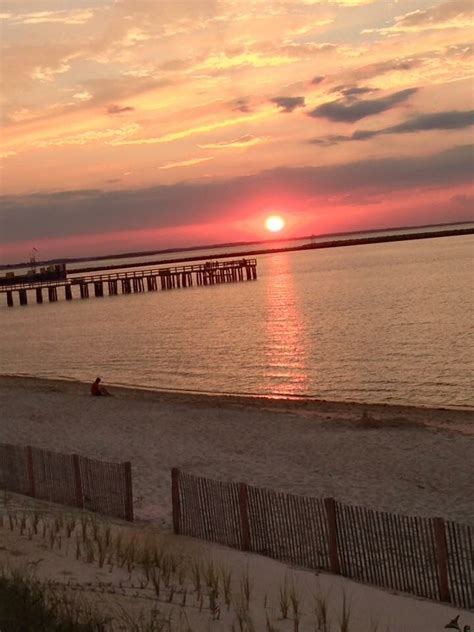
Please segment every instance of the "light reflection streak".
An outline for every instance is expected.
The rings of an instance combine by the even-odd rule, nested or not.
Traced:
[[[265,304],[266,312],[266,330],[265,353],[266,363],[265,378],[267,389],[274,393],[293,395],[304,394],[308,392],[307,354],[305,325],[301,313],[297,295],[295,290],[289,255],[285,252],[268,258],[267,267],[269,275],[266,284]]]

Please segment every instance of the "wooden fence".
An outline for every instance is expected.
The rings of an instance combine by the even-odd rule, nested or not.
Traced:
[[[29,446],[20,446],[0,443],[0,488],[40,499],[72,506],[128,520],[133,522],[133,508],[131,466],[130,462],[118,463],[109,463],[73,454],[63,454]]]
[[[287,494],[250,486],[244,483],[220,482],[187,474],[175,468],[172,472],[173,527],[175,532],[196,537],[268,556],[281,561],[312,569],[324,570],[376,586],[404,592],[469,609],[474,607],[473,547],[474,527],[434,518],[412,517],[376,511],[340,503],[331,498],[320,499]]]

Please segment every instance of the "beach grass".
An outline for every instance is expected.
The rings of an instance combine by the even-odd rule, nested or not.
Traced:
[[[98,611],[72,593],[67,593],[62,590],[53,589],[46,584],[42,584],[33,578],[13,570],[8,573],[4,570],[0,577],[0,629],[12,632],[22,632],[26,629],[30,632],[101,632],[108,629],[109,620]]]
[[[184,551],[175,538],[172,543],[160,532],[151,533],[138,527],[110,521],[84,512],[55,510],[53,515],[33,509],[16,509],[12,506],[5,507],[0,529],[18,536],[15,542],[36,541],[43,550],[62,559],[67,558],[91,570],[94,581],[78,580],[74,582],[55,576],[41,582],[36,577],[37,563],[31,560],[21,573],[18,568],[5,567],[0,575],[0,630],[19,632],[24,630],[104,631],[124,630],[138,632],[160,630],[168,632],[210,630],[248,632],[264,629],[268,632],[352,632],[360,629],[353,626],[354,609],[351,595],[344,591],[337,595],[322,589],[316,576],[312,587],[300,587],[289,569],[280,584],[258,596],[258,583],[246,565],[240,573],[216,559]],[[371,631],[386,632],[387,628],[379,620],[371,620]],[[110,573],[110,581],[104,581],[103,573]]]

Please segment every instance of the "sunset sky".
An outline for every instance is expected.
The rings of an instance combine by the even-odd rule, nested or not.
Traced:
[[[0,2],[2,104],[0,262],[25,260],[34,246],[40,259],[131,251],[267,238],[264,219],[274,213],[284,216],[287,224],[280,237],[474,219],[472,182],[474,105],[472,73],[473,29],[472,0],[253,0],[4,0]]]

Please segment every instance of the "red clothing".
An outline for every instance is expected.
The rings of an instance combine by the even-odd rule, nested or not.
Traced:
[[[101,396],[102,395],[100,387],[98,382],[94,382],[91,386],[91,395],[97,396]]]

